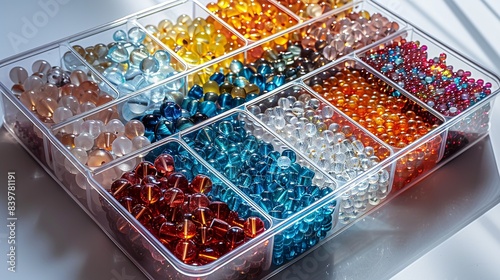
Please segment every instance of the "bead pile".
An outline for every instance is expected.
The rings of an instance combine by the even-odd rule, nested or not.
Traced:
[[[14,84],[11,89],[18,97],[23,105],[35,114],[39,119],[48,124],[59,123],[75,115],[83,113],[106,103],[114,99],[113,96],[101,89],[101,87],[107,87],[81,70],[75,70],[71,72],[65,71],[61,68],[57,66],[51,66],[46,60],[37,60],[32,65],[33,74],[28,77],[28,71],[22,67],[18,66],[11,68],[9,75],[11,80]]]
[[[240,1],[228,0],[218,0],[216,3],[212,2],[207,5],[208,10],[227,23],[247,39],[252,41],[256,41],[282,31],[297,24],[297,20],[291,16],[282,11],[275,5],[265,0],[244,0]],[[277,40],[283,40],[283,44],[287,42],[287,37],[281,37]]]
[[[184,14],[178,17],[175,23],[167,19],[160,21],[157,26],[151,25],[147,25],[145,28],[188,63],[197,65],[205,63],[215,58],[231,52],[243,46],[244,43],[212,17],[203,18],[197,17],[193,19],[189,16]],[[240,55],[241,59],[244,56]]]
[[[347,14],[342,13],[331,17],[323,21],[313,23],[303,30],[301,43],[304,49],[309,48],[322,54],[324,58],[330,61],[334,60],[379,40],[394,33],[399,30],[399,25],[396,21],[391,21],[386,17],[379,13],[375,13],[371,14],[365,11],[359,12],[351,12]]]
[[[312,160],[322,169],[343,184],[361,175],[370,168],[390,155],[388,149],[375,142],[368,136],[356,129],[330,107],[323,104],[316,98],[299,87],[292,90],[278,93],[279,99],[275,98],[273,104],[265,104],[265,101],[257,105],[250,106],[249,110],[269,128],[279,134],[300,152]],[[387,170],[383,169],[377,173],[371,176],[344,195],[339,206],[339,218],[341,222],[347,223],[355,219],[366,210],[368,204],[376,205],[389,194],[390,175]]]
[[[234,114],[224,120],[205,127],[184,137],[190,146],[213,167],[221,173],[257,203],[265,211],[277,219],[284,219],[312,204],[329,193],[335,188],[335,184],[307,165],[305,161],[263,129],[255,124],[245,114]],[[316,244],[320,239],[324,238],[333,225],[332,216],[334,205],[330,205],[316,210],[307,218],[291,227],[279,238],[275,239],[273,261],[277,264],[281,264],[286,260],[290,260]]]
[[[362,56],[363,60],[415,96],[444,115],[450,117],[458,115],[468,108],[490,95],[492,84],[481,79],[474,80],[471,76],[471,72],[460,69],[455,70],[452,65],[447,65],[446,61],[447,55],[443,52],[437,57],[430,58],[427,52],[427,45],[422,45],[417,41],[408,41],[401,39],[401,40],[386,44],[383,48],[370,50]]]
[[[170,54],[155,43],[151,38],[147,37],[145,32],[138,27],[132,27],[126,32],[123,30],[118,30],[113,33],[113,42],[106,45],[101,43],[85,48],[74,44],[73,49],[79,53],[82,57],[116,87],[121,96],[137,91],[150,85],[178,74],[182,67],[175,60],[171,59]],[[73,65],[73,60],[66,57],[74,55],[68,53],[62,58],[66,61],[66,66],[69,70]],[[182,87],[182,84],[170,83],[171,88],[177,90]]]
[[[322,73],[310,79],[306,82],[311,88],[323,96],[328,101],[384,142],[397,149],[403,148],[425,135],[442,122],[440,121],[417,104],[409,99],[374,75],[364,69],[351,69],[346,67],[341,69],[333,68]],[[405,185],[424,171],[434,167],[439,159],[442,139],[439,135],[398,159],[394,187],[399,188]]]
[[[169,250],[182,262],[192,265],[204,265],[214,261],[265,231],[265,225],[263,220],[256,216],[249,216],[245,219],[239,214],[252,212],[240,199],[224,187],[216,184],[209,176],[203,174],[183,173],[188,161],[192,165],[197,165],[187,157],[175,153],[175,158],[171,154],[163,153],[156,157],[154,162],[145,161],[138,164],[134,170],[123,174],[120,179],[115,180],[110,187],[109,191],[129,213],[130,213],[156,237]],[[225,192],[228,203],[223,202],[214,197],[212,188],[216,188],[218,193]],[[181,160],[185,160],[180,169],[175,165]],[[257,262],[257,268],[262,264]]]
[[[313,0],[315,1],[307,0],[277,0],[277,2],[284,6],[302,19],[306,19],[318,17],[325,13],[341,7],[352,2],[352,0]]]

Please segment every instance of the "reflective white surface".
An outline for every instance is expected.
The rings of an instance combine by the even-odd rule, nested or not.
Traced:
[[[436,172],[377,211],[274,277],[274,279],[393,279],[500,279],[500,180],[497,162],[500,149],[500,102],[496,102],[493,110],[490,136]],[[116,247],[95,224],[17,143],[2,127],[0,131],[0,178],[2,186],[6,185],[8,171],[16,171],[17,226],[16,230],[17,254],[17,272],[9,274],[5,260],[0,266],[0,279],[121,279],[136,280],[146,278]],[[16,54],[110,21],[155,4],[159,1],[133,1],[19,0],[3,2],[0,11],[0,60]],[[500,74],[500,37],[497,32],[500,25],[500,2],[493,0],[461,1],[408,1],[382,0],[379,1],[404,18],[495,72]],[[7,260],[7,248],[6,209],[6,190],[0,191],[0,253],[0,259]]]

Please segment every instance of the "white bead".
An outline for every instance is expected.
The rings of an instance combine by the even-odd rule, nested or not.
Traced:
[[[112,149],[113,153],[117,156],[123,156],[133,151],[133,145],[131,140],[126,137],[122,136],[119,137],[113,141],[112,145]]]
[[[133,149],[133,150],[137,150],[142,148],[151,144],[149,139],[147,137],[143,136],[137,136],[132,139]]]
[[[70,109],[69,109],[65,107],[58,107],[55,111],[54,109],[53,119],[54,123],[56,123],[57,124],[62,122],[73,116],[73,114]]]
[[[92,149],[94,145],[94,140],[93,136],[88,133],[84,132],[76,136],[74,140],[75,144],[76,147],[81,148],[87,151]]]
[[[87,120],[86,122],[85,120],[81,126],[82,132],[85,132],[90,134],[94,139],[98,137],[101,132],[103,131],[104,127],[104,125],[102,121],[98,120]]]
[[[61,97],[58,103],[59,106],[62,106],[67,108],[71,110],[71,111],[74,115],[78,113],[80,105],[78,99],[75,97],[71,95],[67,95]]]
[[[125,126],[120,120],[116,119],[111,119],[105,126],[104,131],[107,132],[113,133],[117,135],[121,133],[124,133],[125,129]]]

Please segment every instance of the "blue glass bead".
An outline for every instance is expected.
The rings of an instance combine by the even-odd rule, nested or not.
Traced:
[[[258,147],[258,143],[256,138],[253,136],[249,136],[251,137],[246,138],[243,144],[243,149],[252,153],[256,151]]]
[[[266,81],[263,75],[259,74],[255,74],[251,76],[249,80],[250,83],[254,84],[259,87],[259,88],[262,92],[265,88]]]
[[[232,123],[229,121],[220,121],[217,126],[218,132],[222,134],[223,135],[227,136],[233,133],[234,132],[234,128]]]
[[[153,57],[157,59],[160,64],[161,67],[170,67],[170,61],[171,57],[169,53],[167,51],[163,50],[157,50],[153,55]]]
[[[233,60],[230,64],[230,66],[229,67],[232,72],[237,74],[238,73],[243,69],[243,63],[241,61],[237,60]]]
[[[225,76],[224,83],[227,83],[234,84],[237,78],[237,75],[233,73],[229,72],[231,73],[229,73]]]
[[[200,103],[198,107],[200,113],[201,113],[209,117],[211,117],[215,116],[215,115],[217,108],[216,104],[212,101],[204,101]]]
[[[283,149],[282,156],[284,156],[288,157],[291,161],[291,163],[295,163],[296,161],[296,153],[293,151],[289,149],[285,149],[284,151]]]
[[[158,72],[160,68],[160,64],[156,58],[152,57],[146,57],[141,61],[139,69],[147,76],[152,75]]]
[[[144,125],[145,129],[145,130],[154,132],[155,128],[159,121],[160,121],[161,117],[160,115],[150,114],[146,114],[148,115],[144,115],[141,120]]]
[[[231,106],[232,108],[237,107],[245,103],[245,99],[241,97],[236,97],[235,99],[234,97],[231,103]]]
[[[230,153],[228,156],[228,163],[233,166],[240,168],[242,164],[242,161],[239,155],[239,153]]]
[[[203,100],[206,101],[210,101],[216,103],[218,99],[219,95],[216,93],[210,92],[203,94]]]
[[[291,165],[292,162],[291,161],[287,156],[282,156],[278,158],[277,163],[278,167],[282,169],[288,169]]]
[[[144,135],[151,143],[155,142],[156,137],[154,131],[145,131]]]
[[[220,152],[222,152],[227,151],[228,147],[228,141],[226,137],[222,135],[217,135],[215,138],[213,143],[215,148],[216,149]]]
[[[178,130],[184,130],[193,126],[194,124],[190,118],[186,117],[183,116],[183,117],[178,118],[175,123]]]
[[[177,104],[173,102],[169,101],[163,103],[160,107],[160,112],[164,118],[165,118],[170,121],[174,121],[179,118],[182,114],[181,107]]]
[[[240,76],[241,77],[236,77],[233,83],[235,86],[243,88],[251,83],[249,81],[247,78]]]
[[[194,115],[198,111],[199,105],[199,101],[196,99],[191,99],[187,104],[185,108],[189,113],[190,115]]]
[[[198,112],[192,116],[191,119],[194,124],[196,124],[208,119],[208,116],[205,115],[199,112]]]
[[[273,206],[273,204],[271,200],[267,198],[260,199],[259,206],[261,206],[264,211],[269,212],[272,210]]]
[[[285,78],[287,78],[283,75],[276,75],[274,76],[272,81],[275,86],[278,87],[282,86],[285,82]]]
[[[216,135],[216,132],[210,127],[204,127],[197,133],[196,137],[196,141],[197,141],[202,144],[207,146],[211,144]]]
[[[118,30],[114,32],[113,36],[113,40],[117,42],[126,42],[127,40],[127,33],[123,30]]]
[[[160,120],[156,125],[154,131],[155,136],[155,140],[158,141],[167,137],[171,136],[175,131],[174,125],[169,121],[167,120]]]
[[[245,100],[245,102],[248,102],[257,98],[259,95],[255,93],[249,93],[251,94],[247,94]]]
[[[247,187],[251,185],[252,181],[252,177],[248,174],[244,173],[240,173],[237,180],[238,185],[241,186]]]
[[[262,64],[257,67],[257,73],[258,73],[263,76],[265,76],[269,75],[273,73],[273,71],[272,67],[268,64]]]
[[[143,42],[146,36],[146,33],[139,28],[137,27],[133,27],[129,29],[128,34],[129,41],[134,44],[139,44]]]
[[[233,99],[231,95],[228,93],[224,93],[220,95],[219,96],[217,102],[220,107],[226,108],[230,108],[232,107],[232,103]]]
[[[228,148],[227,153],[238,153],[240,151],[240,147],[238,143],[238,142],[231,141],[231,137],[229,137],[229,144]],[[229,135],[234,137],[236,135],[232,134],[234,135]]]
[[[274,210],[269,211],[270,216],[278,219],[282,219],[282,211],[276,210],[272,209]],[[273,259],[276,259],[277,256],[275,255]],[[276,248],[274,251],[274,254],[276,254]],[[275,246],[276,244],[276,239],[275,240]],[[274,237],[276,238],[276,236]]]
[[[226,166],[224,169],[224,175],[230,180],[235,180],[237,178],[238,174],[238,168],[234,166]]]
[[[122,71],[115,67],[109,67],[103,71],[103,76],[110,82],[116,85],[120,85],[125,83],[125,76],[124,76]],[[137,90],[135,89],[136,88],[129,85],[123,87],[124,92],[128,93]]]
[[[189,90],[187,95],[195,99],[199,99],[203,97],[203,88],[200,86],[196,84],[192,86],[190,90]]]
[[[247,79],[248,81],[252,75],[256,73],[250,68],[246,66],[241,69],[241,70],[238,74],[238,75],[243,77]]]
[[[217,82],[219,85],[223,83],[225,78],[224,74],[223,74],[219,72],[215,72],[217,73],[212,74],[209,79],[209,80]]]
[[[268,154],[274,150],[273,144],[261,141],[260,141],[258,150],[260,154],[268,155]]]
[[[129,53],[127,49],[121,44],[116,44],[108,50],[108,57],[114,62],[119,63],[123,63],[128,61],[129,57]]]
[[[266,83],[265,86],[265,91],[268,92],[269,92],[277,88],[277,86],[272,82],[268,83]]]
[[[176,79],[165,84],[165,86],[168,90],[177,91],[183,88],[185,82],[185,78],[178,78],[180,79]],[[164,78],[167,79],[178,74],[178,72],[177,71],[173,71],[171,72],[166,74]]]

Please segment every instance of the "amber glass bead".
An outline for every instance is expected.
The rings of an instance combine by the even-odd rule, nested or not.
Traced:
[[[325,13],[341,7],[352,2],[352,0],[316,0],[312,1],[306,0],[277,0],[277,2],[284,6],[298,16],[304,19],[306,19],[318,17]]]

